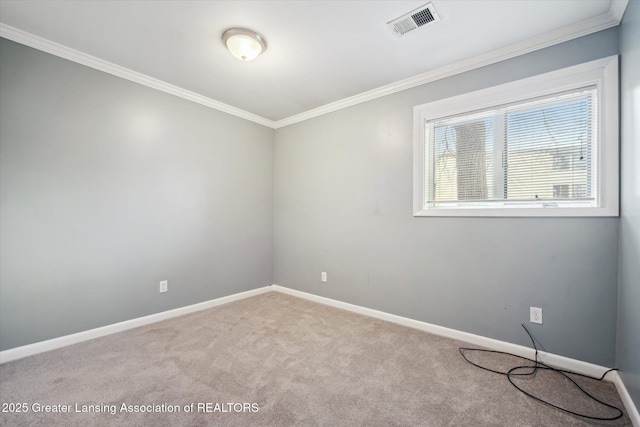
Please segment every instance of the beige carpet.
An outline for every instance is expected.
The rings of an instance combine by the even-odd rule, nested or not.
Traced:
[[[609,422],[593,422],[552,409],[521,394],[503,377],[474,367],[463,360],[457,349],[467,344],[278,293],[271,292],[240,301],[1,365],[0,370],[0,399],[6,411],[10,404],[25,403],[26,413],[0,412],[0,424],[10,426],[84,426],[88,425],[163,426],[282,426],[286,425],[361,426],[513,426],[630,425],[628,417]],[[606,416],[614,412],[595,407],[551,373],[540,373],[524,387],[595,415]],[[589,391],[605,401],[623,407],[612,383],[580,380]],[[478,354],[476,360],[500,370],[522,360]],[[70,410],[70,413],[34,412],[47,410]]]

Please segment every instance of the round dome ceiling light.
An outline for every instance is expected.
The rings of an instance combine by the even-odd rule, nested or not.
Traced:
[[[259,34],[251,30],[240,28],[233,28],[225,31],[222,36],[222,40],[230,52],[236,57],[244,61],[249,61],[255,58],[265,51],[267,47],[266,40]]]

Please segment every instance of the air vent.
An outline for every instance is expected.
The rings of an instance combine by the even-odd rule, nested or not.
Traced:
[[[429,3],[419,8],[412,11],[388,23],[388,24],[398,36],[402,36],[416,29],[439,21],[440,19],[432,3]]]

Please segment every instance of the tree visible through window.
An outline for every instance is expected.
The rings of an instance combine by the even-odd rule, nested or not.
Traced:
[[[612,56],[468,93],[436,100],[414,107],[414,157],[413,204],[415,216],[617,216],[619,212],[618,148],[619,142],[618,115],[618,57]]]
[[[591,156],[594,131],[593,111],[596,93],[592,87],[578,91],[556,95],[543,99],[512,105],[477,113],[435,120],[426,124],[427,173],[427,203],[472,203],[498,201],[544,201],[552,203],[556,200],[591,199]],[[569,188],[581,190],[570,192]]]

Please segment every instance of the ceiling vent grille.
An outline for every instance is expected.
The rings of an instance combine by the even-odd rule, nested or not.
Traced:
[[[439,21],[440,19],[432,3],[429,3],[389,22],[388,24],[398,36],[402,36],[416,29]]]

